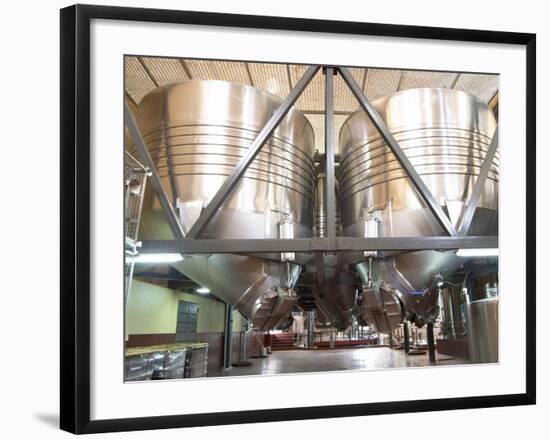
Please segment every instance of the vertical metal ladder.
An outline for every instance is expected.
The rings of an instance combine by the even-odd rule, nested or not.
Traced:
[[[151,174],[150,170],[144,166],[134,157],[126,150],[124,164],[124,194],[125,246],[125,304],[129,293],[134,270],[135,258],[138,254],[137,250],[141,244],[138,240],[139,227],[140,223],[147,179]]]

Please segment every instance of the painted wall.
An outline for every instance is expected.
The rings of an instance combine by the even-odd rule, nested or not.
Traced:
[[[180,299],[200,305],[197,325],[197,333],[220,333],[224,332],[225,304],[208,298],[180,292],[167,288],[134,279],[129,293],[126,318],[126,331],[128,335],[137,334],[158,334],[175,333],[178,304]],[[245,320],[240,313],[234,311],[233,331],[237,332],[242,330]]]

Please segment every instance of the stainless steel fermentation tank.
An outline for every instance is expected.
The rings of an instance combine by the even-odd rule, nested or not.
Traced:
[[[158,88],[143,99],[138,108],[137,121],[168,196],[173,200],[183,228],[187,232],[280,104],[278,98],[252,87],[221,81],[192,80]],[[310,237],[313,229],[315,195],[314,144],[313,129],[303,114],[292,108],[252,163],[224,205],[201,234],[200,238],[293,238]],[[190,255],[174,267],[234,307],[251,320],[257,328],[264,329],[286,325],[296,300],[293,288],[302,268],[292,262],[293,255],[284,253],[280,262],[245,256],[224,254]],[[151,199],[145,207],[142,230],[145,239],[168,239],[172,237],[158,202]]]
[[[496,272],[490,272],[478,276],[468,282],[469,287],[466,298],[466,311],[468,326],[468,342],[470,358],[472,362],[479,363],[498,362],[499,358],[498,344],[498,325],[499,321],[498,314],[498,307],[499,303],[498,294],[498,276]]]
[[[492,112],[485,103],[463,92],[446,89],[413,89],[394,94],[375,101],[373,105],[422,179],[457,228],[496,127],[496,121]],[[445,233],[413,186],[407,175],[366,114],[360,109],[348,118],[340,131],[340,150],[342,157],[339,176],[340,188],[340,202],[344,235],[363,237],[436,236]],[[395,327],[399,322],[395,309],[401,307],[406,317],[420,325],[427,321],[433,321],[437,313],[437,289],[462,263],[453,251],[418,251],[405,253],[365,252],[365,261],[358,265],[358,271],[365,286],[363,315],[366,319],[388,308],[394,309],[393,319],[385,320]],[[498,153],[482,190],[469,233],[473,235],[496,235],[498,215]],[[386,293],[376,295],[376,288]],[[367,259],[372,258],[370,268]]]
[[[306,268],[294,263],[292,253],[281,253],[281,261],[250,256],[222,254],[189,255],[173,266],[236,308],[260,329],[286,326],[296,300],[293,288],[302,270],[306,270],[319,311],[335,326],[344,329],[358,312],[362,320],[381,332],[389,332],[405,318],[419,325],[433,320],[438,312],[437,289],[463,262],[454,252],[424,251],[395,253],[365,251],[354,268],[363,284],[361,307],[357,307],[355,272],[342,262],[342,254],[318,256]],[[220,81],[193,80],[158,88],[143,99],[137,111],[137,121],[165,189],[174,204],[184,232],[189,230],[279,105],[280,99],[252,87]],[[313,129],[303,114],[292,108],[247,170],[225,203],[201,234],[200,238],[297,238],[324,235],[324,177],[315,173]],[[425,183],[456,226],[469,198],[496,126],[495,118],[486,104],[465,93],[443,89],[416,89],[402,92],[375,101],[374,106]],[[341,161],[338,176],[338,199],[342,235],[364,237],[432,236],[444,233],[373,124],[362,110],[349,117],[340,131]],[[470,229],[472,235],[496,234],[498,214],[498,154],[484,185]],[[144,203],[141,239],[171,239],[172,235],[158,202],[152,197]]]

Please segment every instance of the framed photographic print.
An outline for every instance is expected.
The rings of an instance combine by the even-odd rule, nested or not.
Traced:
[[[535,404],[535,34],[177,11],[77,5],[61,10],[61,427],[69,432],[84,433]]]

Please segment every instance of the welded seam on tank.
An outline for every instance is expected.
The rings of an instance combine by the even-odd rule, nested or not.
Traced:
[[[384,174],[394,174],[402,170],[395,168],[390,170],[379,173],[373,176],[370,176],[355,183],[347,187],[340,192],[340,196],[342,200],[346,200],[351,196],[355,195],[358,191],[364,190],[377,185],[401,179],[409,179],[406,175],[391,177],[381,180],[376,180],[376,177],[379,177]],[[460,176],[472,176],[477,177],[478,173],[462,172],[450,172],[447,170],[442,171],[431,171],[420,174],[422,177],[427,176],[445,175]],[[488,176],[487,179],[498,185],[499,184],[499,180]],[[369,182],[357,189],[357,186],[366,181]],[[375,179],[375,182],[369,181]]]
[[[407,144],[413,142],[418,142],[411,146],[404,146],[400,149],[404,151],[417,147],[440,146],[447,146],[445,145],[429,143],[442,138],[442,141],[458,141],[467,145],[466,147],[487,153],[490,145],[481,141],[469,138],[456,136],[438,135],[440,136],[408,137],[410,138],[399,139],[400,144]],[[355,146],[350,150],[346,147],[345,155],[340,162],[341,166],[346,166],[349,161],[355,161],[355,158],[362,155],[382,150],[386,153],[391,150],[387,144],[383,139],[379,139],[379,141],[362,143]],[[459,144],[451,143],[450,146],[459,147]],[[477,146],[486,146],[486,148]]]
[[[239,146],[228,143],[197,142],[181,143],[174,145],[177,148],[184,148],[188,145],[205,145],[203,146],[213,145],[217,147],[223,147],[239,149],[246,153],[253,139],[248,139],[241,136],[229,136],[225,134],[218,135],[193,133],[193,134],[180,137],[215,138],[234,140],[241,144]],[[293,144],[286,143],[281,145],[280,141],[271,139],[265,146],[269,149],[275,149],[282,154],[288,154],[291,158],[285,159],[293,162],[297,161],[312,172],[314,169],[312,157],[303,154],[298,147]],[[152,151],[161,148],[166,138],[160,137],[157,139],[147,141],[148,148]],[[271,151],[259,151],[262,156],[269,154],[273,154],[280,158],[279,154],[275,154]],[[173,136],[167,139],[174,138],[181,136]],[[151,143],[157,143],[158,145],[152,146]]]
[[[290,169],[275,163],[267,161],[261,161],[266,165],[258,164],[252,164],[247,171],[251,171],[249,177],[254,178],[252,175],[256,172],[263,173],[287,179],[300,185],[306,188],[313,189],[315,177],[310,174],[306,176],[302,175],[295,169]],[[186,175],[187,173],[183,168],[196,165],[199,170],[194,175],[203,174],[209,174],[208,168],[225,167],[229,167],[234,168],[234,163],[227,161],[223,163],[210,161],[205,157],[206,161],[189,161],[191,162],[180,161],[171,165],[159,164],[157,169],[161,175],[169,175],[172,173],[175,175]],[[191,158],[198,158],[195,153]],[[281,170],[272,170],[274,167]]]
[[[363,187],[348,195],[341,195],[341,201],[342,203],[346,201],[351,197],[355,195],[359,192],[361,192],[375,186],[382,184],[389,183],[389,182],[401,179],[408,179],[408,176],[401,176],[392,178],[382,181],[367,185],[367,186]],[[442,175],[449,175],[449,172],[433,172],[435,173],[423,174],[421,176]],[[453,175],[472,176],[477,178],[477,174],[465,173],[453,173]],[[492,179],[488,177],[488,179],[493,181],[494,183],[498,184],[498,181]]]
[[[197,154],[181,155],[176,157],[172,166],[172,172],[176,172],[177,175],[184,175],[186,172],[182,169],[177,168],[191,166],[195,165],[199,168],[198,173],[208,173],[204,168],[220,166],[223,167],[234,166],[236,161],[240,156],[235,156],[223,155],[224,159],[230,157],[231,160],[221,160],[219,154],[211,153],[213,154]],[[268,160],[262,160],[252,164],[249,169],[259,172],[264,172],[276,175],[288,175],[290,179],[299,182],[305,187],[314,186],[315,176],[310,173],[303,170],[303,168],[290,168]],[[160,159],[156,169],[166,175],[169,166],[166,163],[166,159]],[[268,169],[275,167],[279,170],[273,172]]]
[[[313,164],[310,169],[306,168],[299,163],[296,163],[297,160],[303,162],[299,159],[293,161],[292,158],[284,158],[270,151],[261,151],[255,160],[256,160],[270,164],[274,163],[273,162],[260,157],[268,156],[268,158],[275,157],[283,162],[287,162],[301,169],[312,178],[316,177]],[[192,156],[211,156],[228,157],[241,158],[244,154],[233,154],[218,152],[187,152],[181,153],[172,151],[172,158]],[[211,142],[207,143],[178,144],[174,147],[177,149],[182,149],[188,147],[202,146],[211,147],[211,146],[233,148],[245,151],[249,148],[225,144],[213,144]],[[156,160],[166,160],[166,155],[162,154],[163,148],[161,144],[159,147],[150,148],[150,151],[154,151],[159,150],[158,159]],[[278,165],[284,168],[291,170],[284,165]]]
[[[431,165],[435,166],[456,165],[463,165],[467,166],[480,167],[483,162],[483,157],[460,154],[431,153],[419,154],[409,159],[413,162],[421,162],[417,164],[413,163],[413,166],[426,166]],[[346,186],[352,180],[361,174],[382,166],[393,165],[398,159],[386,159],[376,158],[364,161],[353,167],[342,169],[342,175],[346,176],[341,178],[340,182],[342,186]],[[499,167],[498,163],[493,162],[491,171],[495,174],[499,175]],[[426,161],[430,157],[436,158],[439,157],[445,157],[446,161]]]
[[[314,194],[310,193],[306,193],[302,192],[295,188],[270,180],[266,180],[261,178],[253,177],[248,177],[244,176],[241,178],[246,178],[247,180],[260,181],[268,184],[272,184],[292,191],[297,193],[304,197],[308,198],[311,200],[315,200]],[[174,174],[177,176],[200,175],[212,175],[226,177],[230,174],[217,174],[210,172],[206,174],[189,173],[191,174]],[[162,175],[159,177],[163,178],[167,177],[167,175]]]
[[[248,137],[241,135],[233,135],[225,133],[216,134],[210,131],[200,132],[191,132],[187,134],[178,134],[171,136],[166,136],[161,129],[150,134],[160,133],[157,137],[150,139],[143,138],[147,144],[154,142],[161,142],[165,140],[177,137],[202,136],[219,137],[223,138],[236,139],[248,141],[251,145],[257,136]],[[291,142],[290,140],[286,141],[280,138],[271,136],[266,144],[272,145],[274,147],[295,156],[306,163],[312,163],[312,155],[305,152],[296,144]],[[290,148],[285,148],[284,146],[288,146]],[[283,145],[282,147],[279,143]]]
[[[408,148],[409,152],[408,158],[412,161],[427,160],[424,158],[432,156],[446,157],[450,160],[454,160],[458,157],[459,159],[463,157],[474,162],[479,159],[483,162],[486,155],[483,151],[478,149],[452,145],[439,146],[435,145],[430,145],[426,146],[417,146]],[[353,162],[340,166],[341,176],[345,174],[347,179],[349,179],[349,173],[358,168],[365,168],[375,167],[398,160],[388,148],[379,154],[370,156],[370,151],[358,157],[367,156],[366,160],[361,160],[357,159]],[[492,167],[497,173],[499,166],[500,160],[493,157]],[[429,162],[424,164],[446,164],[446,159],[441,161]],[[471,154],[459,153],[464,150],[483,154]]]
[[[453,128],[439,127],[432,127],[430,128],[422,128],[409,130],[400,132],[401,135],[397,134],[393,136],[399,144],[410,141],[437,138],[443,138],[468,140],[474,143],[485,145],[489,148],[491,139],[481,133],[468,130],[462,130]],[[345,162],[348,158],[348,156],[354,153],[359,149],[363,148],[376,149],[387,145],[387,142],[380,136],[373,136],[366,139],[360,139],[357,144],[343,146],[344,150],[342,156],[341,163]],[[439,134],[424,136],[404,137],[404,134],[408,134],[415,131],[429,131],[442,132]],[[449,131],[458,131],[470,134],[470,136],[462,136],[458,134],[452,135],[448,135]],[[483,139],[484,137],[488,139],[486,143]],[[478,136],[482,138],[480,139],[473,137]],[[377,145],[373,146],[374,143],[380,143]]]
[[[485,150],[468,145],[452,144],[431,144],[413,145],[403,149],[409,159],[420,156],[420,154],[414,155],[415,152],[430,150],[436,151],[439,155],[458,156],[468,156],[473,158],[478,157],[471,154],[460,153],[465,150],[474,153],[481,154],[481,157],[485,157],[487,152]],[[360,164],[379,159],[383,157],[396,157],[388,146],[374,149],[359,151],[350,163],[349,159],[346,163],[340,164],[340,169],[353,169]],[[494,156],[492,162],[497,164],[500,163],[500,157]],[[422,154],[426,156],[431,154]]]
[[[302,188],[307,192],[313,194],[313,188],[310,192],[306,186],[291,178],[287,176],[278,174],[274,172],[272,172],[249,168],[243,177],[250,179],[264,181],[268,183],[278,184],[280,186],[288,188],[300,193],[303,193],[291,185],[287,185],[283,183],[278,183],[274,180],[265,180],[258,176],[263,173],[269,177],[274,176],[279,177],[283,180],[287,181],[290,180],[294,184]],[[230,174],[210,172],[198,173],[200,172],[196,172],[192,173],[172,173],[175,177],[179,176],[196,175],[213,175],[226,176]],[[217,165],[207,164],[207,166],[224,166],[229,167],[231,171],[234,168],[229,165]],[[159,177],[168,177],[169,175],[167,172],[162,174],[159,172]],[[189,165],[179,165],[182,166],[195,166],[195,164],[191,164]],[[253,171],[250,175],[246,175],[249,171]],[[255,171],[256,175],[253,175]]]
[[[415,167],[438,166],[463,166],[475,168],[481,168],[483,163],[484,157],[474,157],[470,155],[441,153],[431,153],[427,154],[416,155],[408,158]],[[395,158],[390,160],[386,160],[380,163],[362,166],[360,166],[373,160],[367,160],[347,169],[341,169],[345,176],[340,181],[343,190],[357,183],[352,181],[362,174],[368,173],[377,168],[384,166],[392,165],[399,162]],[[446,157],[448,160],[442,161],[443,160],[417,164],[412,163],[426,157]],[[499,175],[498,164],[493,163],[491,174]],[[453,158],[459,158],[458,161],[452,161]],[[359,168],[359,172],[352,172]],[[420,176],[424,174],[419,172]],[[378,173],[373,174],[378,176]]]
[[[255,178],[255,175],[264,174],[271,176],[278,177],[298,185],[308,191],[315,191],[315,177],[310,174],[305,176],[297,172],[296,169],[288,168],[277,163],[262,160],[259,164],[254,162],[250,165],[245,174],[250,173],[248,178]],[[194,175],[206,175],[210,174],[225,175],[222,169],[225,168],[233,169],[236,164],[228,161],[216,162],[207,160],[205,161],[199,161],[181,162],[169,164],[165,158],[156,162],[156,168],[160,176],[168,176],[172,174],[175,176],[191,175],[191,172],[185,172],[185,168],[194,167],[198,168]],[[186,157],[197,158],[203,154],[193,154]],[[214,156],[219,157],[219,155],[213,154]],[[267,163],[263,167],[262,163]]]
[[[279,186],[297,193],[304,197],[308,198],[313,202],[315,198],[314,195],[302,192],[292,187],[279,183],[272,181],[259,178],[248,177],[246,175],[241,178],[245,178],[248,180],[261,181],[265,183]],[[201,173],[191,173],[187,174],[181,174],[182,176],[201,175],[210,175],[227,177],[229,174],[202,173]],[[162,175],[161,178],[166,178],[168,175]]]
[[[199,152],[191,152],[171,155],[172,163],[168,163],[166,155],[159,155],[157,160],[158,164],[157,168],[160,169],[164,167],[171,166],[176,167],[182,165],[189,165],[193,164],[202,165],[235,165],[242,156],[240,155],[215,152]],[[258,170],[266,167],[275,166],[282,169],[297,175],[301,178],[308,181],[315,180],[315,174],[292,161],[287,159],[285,160],[266,152],[262,158],[256,158],[253,162]],[[300,169],[304,173],[299,173]],[[192,161],[195,157],[196,161]]]
[[[408,139],[437,137],[464,138],[478,142],[483,144],[490,145],[491,137],[475,130],[464,129],[459,127],[449,126],[434,126],[430,125],[417,128],[409,128],[398,131],[392,132],[396,141],[401,142]],[[371,135],[362,134],[358,144],[346,145],[346,150],[353,149],[376,142],[387,144],[383,137],[374,133],[374,128],[372,128]],[[429,135],[423,136],[416,134],[419,132],[428,132]],[[346,130],[350,131],[348,127],[343,126],[341,131]],[[357,137],[356,133],[353,135],[348,135],[348,137]],[[412,132],[413,136],[409,137]]]
[[[481,168],[481,166],[458,164],[445,164],[445,166],[451,169],[445,169],[442,171],[437,171],[438,165],[430,164],[418,165],[419,168],[433,167],[437,169],[420,172],[419,170],[419,175],[423,176],[430,175],[438,175],[447,173],[449,175],[472,175],[476,176],[479,174],[475,172],[460,171],[456,170],[458,168],[464,168],[468,171],[470,167],[475,168]],[[352,189],[359,184],[365,181],[371,180],[379,176],[390,173],[404,172],[399,163],[398,166],[380,171],[373,174],[369,174],[362,178],[352,183],[348,183],[341,191],[342,195]],[[497,183],[500,181],[495,177],[487,177],[491,180]],[[405,172],[404,177],[408,177]],[[453,166],[456,169],[453,171]],[[383,182],[388,180],[382,180]],[[394,178],[389,179],[393,180]],[[498,173],[494,173],[498,175]]]
[[[198,123],[195,121],[178,121],[171,123],[162,123],[157,127],[142,136],[144,140],[156,132],[160,132],[164,129],[171,130],[178,128],[199,127],[206,127],[211,128],[213,127],[238,130],[252,133],[251,141],[255,140],[261,131],[262,127],[240,124],[233,121],[231,125],[220,123]],[[276,130],[270,137],[270,139],[275,139],[285,144],[289,144],[303,153],[306,157],[310,157],[311,155],[292,143],[294,139],[278,136]],[[304,126],[309,128],[311,132],[311,137],[314,138],[314,131],[309,121]],[[278,130],[282,130],[281,125],[284,127],[284,119],[279,126]]]
[[[483,160],[486,155],[485,151],[478,148],[453,144],[430,144],[432,145],[412,146],[403,150],[410,152],[407,156],[410,160],[421,156],[440,155],[452,157],[457,156],[462,157],[466,157],[474,159],[479,158]],[[364,152],[356,156],[353,162],[349,162],[343,165],[340,165],[340,169],[348,171],[354,169],[359,166],[369,162],[378,161],[383,158],[386,160],[396,157],[389,148],[381,149],[378,153],[372,154],[372,150]],[[493,166],[501,161],[499,158],[493,157]],[[433,150],[434,152],[423,153],[426,150]],[[475,155],[468,152],[477,153],[481,153]],[[466,150],[468,153],[461,153]],[[366,156],[362,161],[361,159]]]
[[[226,163],[230,163],[237,162],[243,155],[238,152],[247,150],[243,148],[234,148],[235,153],[231,154],[230,146],[224,145],[216,145],[216,147],[208,148],[214,145],[210,144],[194,145],[179,145],[172,156],[174,163],[187,164],[191,163],[190,159],[194,157],[201,161],[196,163],[202,163],[206,159],[210,164],[210,159],[216,157]],[[314,168],[304,167],[301,161],[290,158],[281,158],[278,154],[274,154],[270,151],[264,151],[254,159],[253,163],[256,163],[256,167],[269,166],[275,165],[294,173],[298,172],[300,177],[315,180],[315,175]],[[156,162],[166,162],[166,156],[163,154],[159,154]],[[200,149],[196,150],[195,146],[203,147],[209,149],[205,151]],[[230,150],[226,152],[216,151],[217,148]],[[158,148],[151,148],[151,151],[161,150],[164,148],[160,147]],[[189,152],[179,152],[179,150],[192,150]]]

